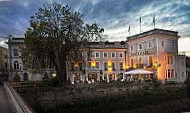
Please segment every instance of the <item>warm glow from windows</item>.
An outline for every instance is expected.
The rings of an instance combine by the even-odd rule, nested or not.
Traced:
[[[108,61],[108,67],[111,67],[112,65],[112,61]]]
[[[126,63],[126,65],[123,65],[124,70],[125,69],[129,69],[129,67]]]
[[[133,67],[133,68],[137,68],[137,67],[136,63]]]
[[[96,62],[95,61],[91,61],[91,66],[94,67],[96,66]]]
[[[110,67],[108,67],[108,72],[111,72],[112,70],[112,68]]]
[[[74,67],[78,68],[76,67],[79,67],[79,65],[80,64],[76,63],[75,62]]]

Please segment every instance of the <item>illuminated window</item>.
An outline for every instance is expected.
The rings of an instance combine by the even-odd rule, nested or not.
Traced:
[[[167,56],[167,64],[174,64],[174,57],[172,56]]]

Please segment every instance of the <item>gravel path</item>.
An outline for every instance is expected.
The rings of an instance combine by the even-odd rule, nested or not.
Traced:
[[[14,113],[9,100],[4,89],[4,87],[0,86],[0,113]]]

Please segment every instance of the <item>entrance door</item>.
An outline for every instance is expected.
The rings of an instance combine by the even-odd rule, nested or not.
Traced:
[[[29,79],[28,78],[28,74],[26,73],[24,73],[23,76],[24,81],[28,81]]]
[[[92,81],[97,82],[97,73],[90,73],[92,74],[88,74],[88,80],[92,82]]]

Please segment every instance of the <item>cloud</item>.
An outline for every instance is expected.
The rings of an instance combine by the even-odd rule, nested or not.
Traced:
[[[104,28],[105,32],[104,34],[108,36],[108,40],[125,40],[128,35],[129,37],[128,28],[130,24],[131,28],[130,34],[132,35],[140,33],[139,21],[139,17],[142,16],[142,22],[141,24],[142,28],[141,30],[142,32],[153,29],[153,24],[152,22],[154,13],[156,17],[156,28],[178,31],[181,37],[190,37],[190,0],[157,0],[159,1],[153,0],[14,0],[10,2],[2,2],[0,5],[0,34],[6,35],[11,33],[17,36],[23,36],[26,30],[29,25],[30,16],[34,15],[37,10],[45,3],[53,3],[55,2],[63,4],[68,4],[73,11],[78,11],[82,13],[84,22],[89,23],[96,22],[99,26]]]

